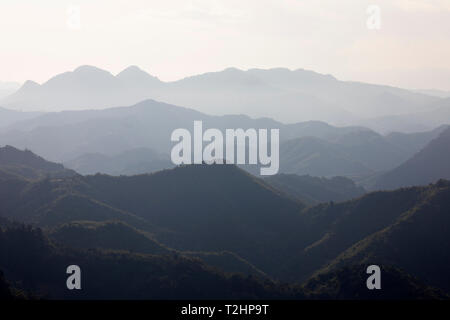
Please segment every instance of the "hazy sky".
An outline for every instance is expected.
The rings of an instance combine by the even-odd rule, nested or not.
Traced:
[[[246,69],[256,67],[263,68],[276,67],[301,68],[332,74],[341,79],[390,84],[410,88],[433,88],[450,90],[450,0],[270,0],[91,0],[38,0],[0,0],[0,80],[22,82],[28,78],[42,83],[55,74],[74,69],[79,65],[90,64],[116,73],[130,65],[136,65],[163,80],[174,80],[190,75],[232,67]],[[368,29],[367,22],[370,15],[366,11],[371,4],[380,7],[381,29]]]

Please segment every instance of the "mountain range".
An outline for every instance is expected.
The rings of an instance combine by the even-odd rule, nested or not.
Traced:
[[[72,169],[79,169],[81,173],[136,174],[147,170],[152,171],[171,167],[168,157],[173,144],[170,140],[171,132],[178,128],[186,128],[192,131],[194,120],[202,120],[204,128],[216,128],[223,131],[228,128],[251,128],[280,129],[280,172],[319,176],[347,176],[359,179],[392,169],[404,162],[421,149],[445,128],[444,126],[428,132],[405,134],[398,133],[384,136],[364,127],[336,127],[323,122],[311,121],[287,125],[268,118],[254,119],[243,115],[211,116],[189,109],[150,100],[146,100],[133,106],[112,108],[101,110],[69,111],[46,113],[28,120],[19,121],[1,130],[0,145],[12,145],[19,148],[27,148],[52,161],[62,162]]]
[[[450,128],[448,128],[412,157],[397,167],[387,172],[378,178],[375,188],[380,189],[395,189],[401,187],[430,184],[435,182],[440,179],[450,179]]]
[[[125,291],[105,291],[105,286],[114,282],[105,275],[102,284],[88,289],[83,297],[143,297],[136,294],[146,292],[146,297],[168,297],[169,292],[178,297],[186,297],[186,291],[164,290],[164,275],[174,276],[171,270],[178,269],[175,279],[188,289],[193,290],[184,280],[198,277],[201,284],[194,297],[204,297],[207,292],[213,292],[215,297],[243,296],[296,298],[315,297],[356,298],[365,292],[358,280],[366,264],[379,264],[385,269],[390,288],[385,295],[375,294],[371,297],[445,298],[450,289],[448,270],[448,213],[450,182],[442,180],[432,185],[369,193],[344,202],[326,202],[311,206],[289,193],[232,165],[187,165],[150,174],[117,177],[99,174],[88,176],[77,175],[28,179],[16,175],[0,176],[0,216],[43,228],[11,227],[12,223],[1,219],[0,252],[8,252],[0,261],[0,269],[4,270],[7,279],[20,280],[24,289],[42,293],[45,287],[51,297],[68,297],[57,289],[54,269],[70,260],[80,261],[91,274],[98,274],[100,265],[109,266],[112,275],[119,275],[119,270],[111,266],[120,265],[120,276],[128,279],[128,272],[141,273],[151,282],[140,285],[131,281],[128,285],[121,282],[118,287]],[[247,290],[237,292],[223,291],[229,278],[209,269],[208,264],[228,272],[242,272],[265,280],[249,280]],[[210,277],[216,279],[220,294],[202,283]],[[148,289],[155,279],[144,271],[154,269],[159,277],[155,291]],[[32,169],[42,168],[45,162],[23,160]],[[36,268],[34,274],[26,265],[52,265],[51,270]],[[311,179],[300,178],[290,185],[300,190],[301,179],[312,185]],[[20,256],[28,262],[18,269],[12,267]],[[292,287],[278,286],[278,280],[298,283]],[[55,249],[53,242],[72,249]],[[35,155],[22,151],[23,156],[33,159]],[[325,189],[331,182],[315,183]],[[17,153],[10,147],[2,151],[11,154]],[[336,283],[342,283],[342,288],[336,287]],[[89,283],[97,283],[93,277]]]
[[[389,133],[395,131],[410,133],[420,131],[426,131],[430,129],[444,124],[448,124],[448,119],[450,119],[450,98],[444,98],[434,103],[432,108],[428,111],[417,112],[401,115],[389,115],[375,118],[365,119],[358,122],[360,125],[368,127],[381,133]]]
[[[146,99],[153,99],[171,104],[185,106],[211,115],[244,114],[254,117],[268,117],[287,123],[315,120],[344,125],[365,123],[368,127],[383,127],[385,131],[399,131],[395,124],[387,127],[387,121],[381,126],[379,117],[401,116],[423,112],[431,115],[430,123],[422,119],[421,130],[429,130],[445,122],[428,112],[436,112],[442,98],[412,91],[386,86],[339,80],[330,75],[325,75],[302,69],[292,70],[282,68],[241,70],[233,68],[198,75],[171,82],[163,82],[135,66],[131,66],[116,75],[92,66],[81,66],[73,71],[62,73],[41,84],[29,80],[16,92],[0,100],[0,105],[12,109],[32,111],[50,111],[84,109],[96,109],[135,104]],[[403,129],[416,132],[417,124],[408,120]],[[443,113],[450,108],[447,104]]]
[[[449,299],[450,289],[450,99],[445,92],[408,90],[386,86],[339,80],[332,76],[301,69],[226,69],[166,83],[133,65],[116,75],[92,66],[81,66],[73,71],[60,74],[41,84],[29,80],[22,85],[0,83],[0,259],[0,299],[439,299]],[[280,171],[272,176],[259,176],[259,165],[203,164],[174,166],[169,156],[173,145],[171,134],[175,129],[184,128],[192,133],[194,121],[202,121],[203,129],[280,129]],[[76,263],[83,269],[83,290],[66,291],[66,266]],[[381,266],[383,290],[366,290],[366,268],[370,265]]]

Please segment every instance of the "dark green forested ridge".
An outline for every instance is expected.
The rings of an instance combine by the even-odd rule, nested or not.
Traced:
[[[381,290],[368,290],[366,286],[366,281],[368,276],[366,272],[367,264],[362,264],[358,265],[349,265],[311,278],[302,286],[309,299],[337,299],[346,300],[350,299],[375,300],[398,300],[421,299],[449,299],[449,295],[438,289],[426,285],[416,278],[410,275],[403,270],[389,266],[383,266],[381,271],[382,277],[382,285]]]
[[[427,286],[404,272],[400,272],[389,267],[383,270],[384,288],[383,294],[376,292],[369,293],[360,286],[364,279],[363,272],[366,266],[359,265],[325,274],[313,278],[302,286],[282,284],[261,276],[255,277],[236,274],[225,274],[216,269],[208,267],[199,260],[186,258],[175,253],[164,255],[154,255],[131,253],[124,251],[99,250],[95,249],[87,250],[71,249],[49,240],[42,230],[16,223],[0,227],[0,264],[10,280],[19,285],[21,289],[12,289],[9,283],[0,275],[0,299],[30,298],[47,299],[273,299],[361,299],[373,298],[412,299],[445,299],[449,297],[439,290]],[[73,291],[65,289],[65,267],[76,262],[83,270],[83,290]],[[33,292],[31,296],[24,295],[23,289]]]
[[[55,240],[71,247],[85,249],[93,248],[123,250],[151,254],[170,254],[171,250],[155,240],[151,235],[146,232],[137,229],[121,221],[105,221],[101,222],[89,221],[75,221],[58,226],[49,230],[49,237]]]
[[[231,296],[304,297],[309,289],[292,284],[303,283],[312,277],[331,274],[320,281],[326,288],[326,295],[338,296],[335,286],[336,280],[354,282],[356,278],[348,278],[342,268],[353,265],[379,264],[389,270],[390,266],[401,269],[400,274],[392,271],[392,276],[404,284],[409,284],[401,274],[418,277],[421,282],[449,291],[449,236],[450,182],[445,180],[429,185],[373,192],[342,202],[334,201],[308,206],[263,179],[259,179],[232,165],[190,165],[143,175],[114,177],[106,175],[45,177],[36,179],[23,177],[4,167],[0,179],[0,222],[2,230],[0,245],[0,267],[13,288],[20,287],[43,296],[67,297],[59,286],[66,276],[65,272],[57,276],[48,274],[44,266],[53,265],[52,274],[78,258],[94,276],[87,279],[103,279],[109,285],[119,273],[132,279],[130,283],[120,282],[120,291],[94,287],[86,298],[100,297],[110,291],[112,297],[186,297],[181,287],[194,288],[183,281],[213,279],[220,290],[206,285],[199,287],[193,296],[202,297],[211,290],[213,297]],[[239,279],[239,287],[248,280],[250,288],[234,291],[230,289],[230,279]],[[18,226],[3,217],[40,227]],[[260,280],[228,274],[235,272],[250,274]],[[145,286],[155,282],[158,290],[148,292]],[[149,280],[143,287],[136,282],[138,277]],[[146,271],[156,267],[158,280]],[[111,273],[111,277],[99,274],[103,268]],[[311,288],[319,297],[323,293],[317,287]],[[422,296],[427,292],[420,290],[414,295]],[[337,181],[340,187],[349,181]],[[282,286],[278,280],[290,283]]]
[[[153,255],[133,253],[125,251],[82,250],[65,247],[53,242],[46,237],[42,230],[23,225],[2,228],[0,235],[0,265],[10,280],[16,281],[39,297],[46,299],[62,298],[67,299],[220,299],[230,298],[261,299],[292,298],[296,293],[271,281],[238,275],[228,275],[207,266],[198,260],[184,257],[175,253],[167,255]],[[67,266],[76,263],[83,269],[83,290],[68,291],[65,286],[66,275],[65,270]]]
[[[344,265],[356,263],[375,263],[401,266],[406,271],[418,277],[427,283],[441,288],[450,291],[450,275],[448,271],[450,260],[450,185],[448,181],[441,180],[437,183],[422,189],[422,200],[409,210],[405,210],[395,222],[386,227],[355,243],[343,252],[327,266],[322,271],[326,272]]]
[[[439,283],[442,288],[447,286],[445,280],[448,275],[446,271],[441,272],[446,264],[446,249],[450,243],[450,239],[447,232],[441,231],[449,228],[448,214],[449,210],[444,209],[449,206],[450,190],[450,182],[442,180],[438,183],[430,186],[399,189],[394,191],[374,192],[355,200],[334,204],[322,204],[305,210],[303,214],[309,217],[307,230],[310,236],[310,242],[286,267],[286,273],[296,271],[295,275],[304,277],[329,264],[343,252],[354,250],[352,245],[365,241],[379,232],[396,225],[408,217],[408,213],[417,212],[420,208],[424,222],[415,226],[429,236],[425,239],[413,232],[412,228],[402,234],[402,240],[406,246],[413,243],[421,243],[420,247],[426,252],[445,252],[432,260],[419,256],[412,246],[404,253],[418,269],[427,264],[427,271],[438,279],[434,284]],[[367,259],[375,264],[383,262],[401,267],[417,276],[420,275],[407,268],[397,260],[389,261],[385,260]],[[397,245],[386,238],[382,238],[380,242],[385,244],[387,248]],[[359,260],[352,263],[367,262],[366,260]],[[411,219],[404,225],[409,225]],[[434,205],[426,205],[430,202]]]
[[[72,176],[76,174],[74,171],[66,169],[63,165],[48,161],[36,155],[29,150],[20,150],[8,145],[0,148],[0,174],[6,174],[6,173],[26,179],[38,179],[46,176],[57,177],[63,177]]]

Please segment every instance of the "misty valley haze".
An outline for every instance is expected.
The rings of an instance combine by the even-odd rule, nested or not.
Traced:
[[[171,160],[175,165],[186,164],[200,164],[204,163],[224,164],[238,164],[243,165],[247,164],[254,165],[261,164],[260,175],[273,175],[277,173],[279,169],[279,129],[271,129],[269,138],[267,129],[261,128],[257,130],[253,128],[245,129],[226,129],[224,138],[224,134],[218,129],[213,128],[207,129],[203,134],[203,126],[202,121],[194,121],[193,128],[193,138],[190,131],[184,128],[179,128],[174,130],[171,135],[171,141],[179,142],[173,146],[171,153]],[[209,142],[203,149],[203,142]]]
[[[234,319],[249,318],[272,319],[322,318],[325,311],[335,318],[342,307],[344,318],[374,316],[384,320],[401,299],[401,316],[408,319],[407,310],[418,317],[422,307],[428,318],[441,318],[450,299],[450,25],[450,0],[314,1],[165,0],[27,1],[1,0],[0,5],[0,300],[2,317],[21,318],[21,311],[30,311],[32,318],[49,315],[87,317],[99,305],[103,319],[107,310],[124,319],[140,312],[150,319]],[[333,300],[362,300],[355,303],[337,303]]]
[[[14,299],[41,297],[56,299],[353,299],[448,299],[450,290],[449,258],[449,246],[450,104],[448,98],[390,87],[340,81],[331,76],[303,70],[274,69],[226,70],[165,83],[135,67],[128,68],[116,76],[94,67],[84,66],[58,76],[41,85],[29,81],[0,102],[0,207],[0,288],[5,296]],[[58,271],[75,265],[83,276],[78,289],[60,290]],[[383,290],[367,290],[365,271],[379,265]],[[36,273],[27,265],[39,266]]]
[[[253,117],[267,117],[287,123],[314,120],[319,120],[339,125],[363,125],[382,132],[401,131],[409,132],[429,130],[446,123],[444,119],[449,119],[450,100],[432,95],[386,86],[339,80],[332,76],[301,69],[291,71],[285,68],[240,70],[235,68],[229,68],[219,72],[212,72],[186,78],[172,82],[163,82],[135,66],[129,67],[115,76],[107,71],[91,66],[82,66],[72,71],[57,75],[41,85],[29,80],[16,92],[0,100],[0,106],[23,111],[51,111],[89,109],[99,109],[117,106],[131,105],[149,98],[168,103],[188,107],[211,115],[244,114]]]

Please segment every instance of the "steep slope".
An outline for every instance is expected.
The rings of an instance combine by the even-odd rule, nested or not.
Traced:
[[[438,137],[442,132],[449,128],[449,125],[442,125],[432,130],[423,132],[409,133],[393,132],[385,136],[386,140],[400,150],[402,154],[407,159],[411,158],[413,155],[422,149],[430,142],[434,139]]]
[[[340,254],[356,243],[375,233],[393,225],[404,213],[418,205],[431,189],[428,188],[410,188],[397,190],[390,192],[372,192],[354,200],[340,203],[324,203],[305,210],[301,213],[305,218],[303,248],[298,254],[285,264],[285,277],[291,277],[292,279],[303,280],[317,270],[333,260]]]
[[[50,238],[55,240],[60,243],[75,248],[86,249],[95,248],[106,249],[125,250],[133,252],[152,254],[169,254],[171,251],[156,241],[148,234],[138,230],[122,222],[116,221],[95,222],[91,221],[79,221],[61,225],[51,230],[49,234]]]
[[[354,263],[372,263],[382,265],[395,265],[420,278],[430,284],[450,291],[450,275],[447,267],[450,262],[450,239],[449,235],[450,229],[450,182],[442,180],[436,184],[423,189],[421,201],[409,209],[403,212],[396,222],[363,239],[352,246],[340,255],[323,270],[327,271],[343,265]]]
[[[22,151],[8,145],[4,147],[0,147],[0,171],[6,172],[27,179],[38,179],[46,176],[59,177],[72,176],[76,174],[75,172],[64,168],[63,165],[47,161],[28,150]]]
[[[431,141],[426,147],[398,167],[381,176],[376,183],[375,188],[380,189],[394,189],[400,187],[416,185],[422,185],[435,182],[439,179],[450,179],[450,128],[447,128],[439,137]]]
[[[49,238],[67,247],[82,249],[96,249],[125,251],[135,253],[140,253],[158,255],[180,254],[180,255],[199,259],[210,266],[216,267],[225,272],[234,273],[239,273],[267,277],[267,275],[252,265],[247,261],[234,253],[225,251],[219,252],[207,252],[177,251],[167,247],[155,240],[151,234],[135,228],[123,222],[106,220],[101,222],[89,221],[76,221],[63,224],[46,230]]]
[[[75,187],[81,188],[85,183],[81,176],[76,176],[64,178],[48,178],[36,180],[28,180],[9,174],[4,175],[0,175],[0,216],[6,217],[19,221],[37,224],[41,226],[55,226],[73,221],[87,220],[92,221],[97,221],[118,220],[140,229],[152,232],[158,229],[146,221],[127,211],[118,209],[112,206],[97,200],[88,194],[76,192]]]

